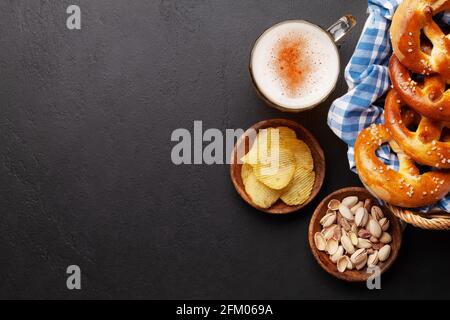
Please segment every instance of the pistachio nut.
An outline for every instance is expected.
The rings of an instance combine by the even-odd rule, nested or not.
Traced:
[[[376,266],[379,260],[378,255],[378,251],[373,251],[368,257],[367,265],[370,267],[372,267]]]
[[[349,231],[351,230],[351,226],[345,218],[340,214],[339,213],[337,217],[338,225],[340,225],[345,231]]]
[[[390,234],[386,232],[383,232],[379,240],[380,240],[381,243],[387,244],[391,242],[392,240],[392,238]]]
[[[381,208],[377,206],[372,206],[371,210],[371,214],[374,219],[378,221],[379,220],[383,218],[384,218],[384,214]]]
[[[381,241],[377,238],[373,236],[370,236],[369,240],[373,243],[377,243]]]
[[[383,243],[374,243],[372,247],[372,249],[376,250],[380,250],[384,245]]]
[[[343,234],[341,238],[341,243],[343,247],[346,251],[349,254],[353,254],[355,251],[355,249],[352,243],[350,238],[349,238],[347,234]]]
[[[366,255],[365,253],[364,257],[360,263],[356,265],[356,269],[359,270],[363,269],[366,266],[368,259],[367,253]]]
[[[341,201],[341,204],[345,205],[346,207],[350,208],[357,204],[358,202],[358,197],[356,196],[349,196],[345,198]]]
[[[387,231],[389,228],[390,224],[389,220],[385,217],[383,218],[378,221],[382,229],[382,231]]]
[[[356,211],[359,207],[360,208],[364,206],[364,203],[361,201],[360,200],[357,204],[350,208],[350,210],[354,215]]]
[[[351,230],[348,234],[349,237],[353,245],[353,246],[357,246],[358,242],[358,238],[356,234],[352,231]]]
[[[365,229],[360,229],[358,232],[358,237],[366,239],[369,239],[371,236],[369,232]]]
[[[382,232],[382,230],[377,220],[373,219],[370,219],[369,223],[368,221],[367,229],[371,235],[377,238],[378,238],[381,236]]]
[[[323,227],[327,227],[330,226],[336,222],[336,213],[332,211],[324,215],[320,221],[320,223]]]
[[[386,244],[379,250],[378,255],[379,261],[384,262],[382,261],[386,261],[389,257],[391,252],[391,246],[388,244]]]
[[[349,221],[353,221],[354,219],[354,217],[350,210],[347,206],[342,203],[341,203],[339,207],[339,211],[340,213],[345,219]]]
[[[366,225],[368,221],[369,215],[368,211],[363,207],[361,207],[357,209],[355,213],[355,222],[358,227],[362,227]]]
[[[357,247],[359,248],[368,249],[372,247],[373,243],[370,241],[366,239],[360,238],[358,238],[358,240]]]
[[[337,225],[335,229],[334,227],[333,237],[336,241],[340,241],[342,235],[342,231],[340,227],[338,226]]]
[[[367,259],[367,254],[364,248],[362,248],[357,250],[351,255],[350,260],[355,266],[356,266],[363,262],[363,261]]]
[[[373,202],[372,199],[368,199],[370,198],[366,199],[365,199],[364,203],[364,207],[369,213],[372,206]]]

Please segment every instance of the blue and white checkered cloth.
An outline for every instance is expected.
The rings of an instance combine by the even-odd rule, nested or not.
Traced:
[[[348,144],[348,158],[351,170],[356,172],[354,158],[354,144],[359,132],[371,124],[384,122],[383,111],[384,101],[381,99],[391,86],[388,74],[388,63],[392,53],[389,35],[389,29],[393,14],[402,0],[368,0],[368,6],[369,15],[355,50],[345,70],[345,77],[349,90],[346,94],[333,102],[328,115],[328,125],[336,135]],[[387,144],[378,150],[378,156],[389,166],[398,169],[398,160],[395,154],[391,152]],[[434,207],[450,213],[450,196],[448,195]],[[450,12],[440,17],[442,23],[449,24],[450,20]],[[432,210],[432,206],[419,209],[425,211]]]

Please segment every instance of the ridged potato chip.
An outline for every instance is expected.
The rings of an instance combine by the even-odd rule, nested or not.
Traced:
[[[274,128],[269,128],[273,130],[278,130],[280,138],[280,140],[287,139],[296,139],[296,135],[295,131],[287,127],[278,127]]]
[[[250,164],[244,163],[242,166],[241,171],[241,175],[242,181],[245,186],[246,182],[246,181],[251,174],[253,174],[253,168]]]
[[[270,128],[268,129],[264,129],[260,130],[256,136],[254,141],[248,153],[241,159],[243,163],[254,164],[258,163],[258,158],[265,157],[270,147],[271,143],[271,138],[270,140],[271,135]]]
[[[258,162],[252,166],[255,175],[258,179],[260,181],[270,188],[278,190],[285,188],[293,178],[296,167],[295,162],[295,158],[291,150],[285,147],[281,146],[276,147],[272,146],[268,152],[268,155],[264,158],[258,157]]]
[[[315,172],[300,166],[296,169],[293,180],[285,190],[281,196],[282,201],[288,205],[294,206],[302,204],[307,201],[311,193],[315,180]]]
[[[256,177],[252,171],[245,171],[249,173],[245,180],[244,184],[245,190],[253,202],[255,204],[260,207],[265,209],[269,208],[279,199],[281,192],[280,190],[275,190],[271,189],[259,181]]]
[[[296,132],[288,127],[279,126],[260,130],[250,150],[242,159],[244,163],[242,167],[241,176],[247,193],[252,199],[255,204],[263,208],[268,208],[280,198],[288,205],[299,205],[307,201],[311,193],[315,180],[314,164],[310,148],[304,141],[297,139]]]
[[[293,141],[290,147],[294,154],[296,161],[296,165],[304,167],[306,169],[313,170],[314,166],[314,164],[311,152],[309,147],[304,141],[300,140],[296,140],[294,141]]]
[[[296,141],[296,135],[295,131],[287,127],[278,127],[276,128],[269,128],[261,129],[257,135],[248,153],[241,159],[243,163],[256,164],[259,159],[267,157],[269,151],[275,143],[288,147],[293,142],[291,141]]]

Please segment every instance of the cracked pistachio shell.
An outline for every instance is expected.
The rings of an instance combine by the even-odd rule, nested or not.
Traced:
[[[341,256],[337,261],[337,270],[342,273],[349,267],[351,263],[349,257],[345,255],[343,256]]]
[[[330,258],[333,263],[337,263],[338,259],[342,256],[343,256],[344,252],[344,248],[341,246],[339,246],[337,250],[334,254],[330,256]]]
[[[335,254],[339,246],[339,242],[333,239],[329,239],[326,244],[326,251],[331,255]]]
[[[326,214],[325,214],[320,221],[320,223],[323,227],[327,227],[330,226],[336,222],[336,213],[334,212],[330,212]]]
[[[341,202],[339,200],[335,199],[331,199],[329,203],[328,204],[328,209],[335,211],[337,211]]]
[[[317,231],[314,235],[314,240],[316,247],[319,251],[325,251],[326,245],[326,241],[322,233],[318,232]]]
[[[329,239],[333,238],[334,233],[336,228],[340,228],[336,225],[332,225],[328,227],[327,227],[322,230],[322,233],[325,239],[325,240],[329,240]]]

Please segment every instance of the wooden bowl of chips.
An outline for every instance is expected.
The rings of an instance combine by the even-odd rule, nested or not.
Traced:
[[[297,211],[311,202],[318,193],[323,183],[325,175],[325,159],[323,151],[318,142],[310,132],[298,123],[287,119],[269,119],[257,123],[251,127],[239,138],[232,151],[230,165],[230,176],[235,188],[239,194],[248,204],[261,211],[272,214],[285,214]],[[265,172],[258,161],[258,156],[253,157],[254,162],[250,164],[241,161],[242,157],[252,158],[249,152],[256,141],[255,134],[267,132],[273,132],[271,128],[279,128],[280,145],[279,149],[280,159],[280,169],[275,175],[268,177],[262,173]],[[285,178],[291,174],[292,161],[294,161],[294,172],[287,185],[281,188],[286,182]],[[283,140],[285,136],[292,138],[296,140]],[[271,186],[279,189],[268,188],[267,184]],[[284,156],[286,151],[288,155]],[[294,203],[290,205],[286,203]]]

